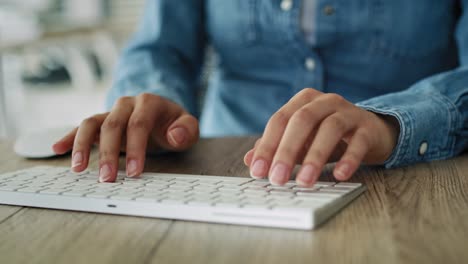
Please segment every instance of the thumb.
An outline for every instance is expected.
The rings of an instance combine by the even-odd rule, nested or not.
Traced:
[[[167,130],[166,133],[164,142],[159,142],[159,145],[166,149],[176,151],[180,151],[185,150],[189,148],[198,141],[199,137],[199,127],[198,120],[194,117],[188,113],[184,113],[171,124]]]

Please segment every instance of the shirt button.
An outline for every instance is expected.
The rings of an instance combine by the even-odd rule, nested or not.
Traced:
[[[311,58],[307,58],[305,61],[305,66],[309,71],[313,71],[314,70],[316,65],[315,64],[315,60]]]
[[[423,141],[420,145],[419,149],[419,153],[421,156],[425,154],[427,151],[428,147],[428,143],[425,141]]]
[[[292,8],[293,0],[282,0],[280,6],[283,11],[288,11]]]
[[[326,16],[330,16],[334,14],[335,12],[335,8],[332,6],[328,5],[323,8],[323,12]]]

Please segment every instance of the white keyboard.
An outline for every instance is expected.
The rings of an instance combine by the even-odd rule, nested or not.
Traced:
[[[290,181],[284,186],[271,186],[267,180],[255,180],[250,178],[154,173],[145,173],[139,178],[127,178],[122,171],[115,183],[97,183],[97,172],[72,173],[69,168],[41,166],[0,175],[0,204],[116,214],[221,223],[300,229],[313,229],[344,207],[365,190],[365,186],[359,183],[347,183],[319,182],[310,188],[303,188]]]

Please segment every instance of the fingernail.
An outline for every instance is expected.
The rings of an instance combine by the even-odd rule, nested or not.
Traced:
[[[101,167],[100,172],[99,182],[107,182],[111,177],[111,168],[110,166],[106,164]]]
[[[73,154],[72,161],[72,168],[73,168],[77,167],[81,165],[83,161],[83,157],[82,152],[77,152]]]
[[[263,159],[259,159],[254,162],[250,171],[250,174],[252,178],[253,178],[259,179],[265,177],[267,173],[267,163]]]
[[[175,145],[180,145],[184,143],[186,136],[186,130],[183,128],[180,127],[172,129],[169,133],[169,136],[172,144]]]
[[[137,172],[137,161],[133,159],[131,160],[127,163],[127,176],[132,177],[136,176]]]
[[[335,169],[334,173],[337,178],[342,179],[346,178],[349,174],[350,166],[346,163],[341,163],[340,165],[339,163]]]
[[[303,165],[296,178],[296,180],[299,184],[304,185],[310,185],[314,180],[317,171],[313,165],[307,164],[308,165]]]
[[[272,172],[271,173],[270,182],[274,185],[281,185],[288,181],[289,175],[289,170],[287,166],[281,163],[277,163],[273,168]]]

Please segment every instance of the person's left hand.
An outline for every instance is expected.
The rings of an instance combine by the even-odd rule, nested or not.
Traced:
[[[290,179],[292,171],[296,163],[303,163],[297,175],[296,180],[300,185],[311,186],[316,182],[325,164],[329,161],[339,160],[336,165],[333,172],[335,178],[340,181],[349,179],[358,168],[362,162],[369,164],[381,164],[388,159],[396,145],[399,133],[399,124],[395,117],[378,115],[360,108],[336,94],[327,94],[313,89],[307,88],[297,94],[271,117],[262,136],[251,150],[244,157],[245,164],[250,167],[251,176],[255,178],[264,178],[268,176],[272,184],[283,185]]]

